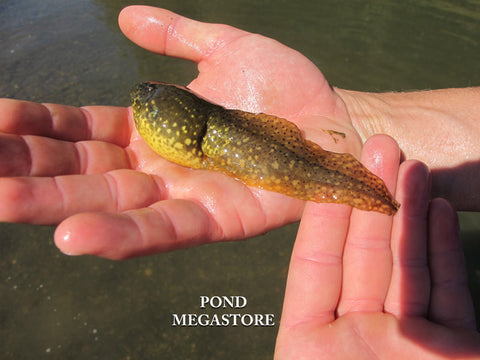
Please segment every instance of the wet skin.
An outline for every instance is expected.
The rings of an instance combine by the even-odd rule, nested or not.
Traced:
[[[298,127],[287,120],[263,113],[255,114],[237,110],[229,110],[209,102],[185,87],[155,82],[145,82],[138,85],[131,90],[133,114],[138,132],[153,150],[166,159],[180,165],[192,168],[218,171],[236,178],[247,185],[281,193],[300,199],[318,202],[340,203],[350,205],[362,210],[375,211],[391,215],[395,214],[400,206],[389,193],[383,181],[371,173],[356,159],[350,154],[329,152],[309,140],[304,139]]]

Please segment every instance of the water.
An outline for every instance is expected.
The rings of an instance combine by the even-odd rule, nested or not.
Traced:
[[[199,296],[204,295],[244,295],[248,300],[247,313],[273,313],[279,320],[290,253],[296,233],[296,224],[244,242],[217,244],[121,262],[116,262],[90,257],[67,257],[58,252],[52,242],[53,228],[22,225],[0,224],[0,345],[4,359],[73,358],[79,359],[190,358],[271,359],[278,326],[267,328],[171,328],[172,313],[199,313]],[[353,0],[291,1],[282,0],[168,1],[141,1],[142,4],[159,5],[197,20],[225,23],[272,37],[300,51],[320,67],[332,84],[349,89],[378,91],[435,88],[478,85],[480,81],[480,25],[480,1],[357,1]],[[0,96],[74,105],[99,104],[128,105],[128,88],[140,80],[155,79],[186,85],[196,74],[196,67],[189,62],[161,57],[149,53],[130,43],[118,30],[117,13],[132,1],[1,0],[0,5]],[[461,223],[471,285],[478,313],[480,309],[480,223],[478,214],[462,214]]]

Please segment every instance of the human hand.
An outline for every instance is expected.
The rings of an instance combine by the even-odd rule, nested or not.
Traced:
[[[249,237],[296,220],[300,217],[305,202],[275,193],[247,187],[231,178],[216,173],[190,170],[165,161],[151,150],[139,136],[133,125],[131,113],[128,109],[101,106],[78,108],[49,104],[43,105],[2,99],[0,106],[2,117],[0,125],[2,151],[0,157],[1,221],[41,224],[59,224],[55,234],[55,242],[62,251],[71,254],[91,254],[117,259],[169,250],[209,242]],[[318,69],[302,55],[273,40],[223,25],[215,25],[196,22],[158,8],[136,6],[123,9],[119,19],[120,27],[128,37],[145,48],[165,55],[185,58],[197,62],[201,73],[189,86],[203,96],[228,108],[237,108],[254,112],[260,111],[284,117],[298,124],[308,137],[327,148],[359,154],[361,143],[349,121],[345,107]],[[336,130],[346,134],[346,140],[337,144],[321,129]]]
[[[457,211],[480,211],[480,195],[478,191],[480,179],[477,175],[480,170],[480,128],[478,120],[480,113],[480,87],[469,87],[418,91],[375,93],[336,89],[347,107],[353,124],[364,140],[376,134],[387,134],[397,141],[406,159],[416,159],[425,163],[432,172],[432,197],[446,198]]]
[[[446,200],[436,199],[429,203],[430,186],[428,169],[418,161],[406,161],[398,168],[400,152],[393,139],[377,135],[366,142],[361,159],[369,169],[384,179],[389,189],[394,190],[396,185],[396,198],[403,204],[395,217],[358,211],[330,204],[308,203],[305,208],[293,252],[289,270],[284,305],[276,347],[275,359],[372,359],[401,359],[478,358],[480,354],[480,334],[476,332],[473,305],[466,281],[466,272],[455,213]]]
[[[198,63],[199,76],[187,86],[209,100],[230,109],[238,109],[255,113],[261,112],[285,118],[293,122],[303,130],[307,136],[327,149],[346,152],[359,156],[361,149],[361,139],[351,122],[345,105],[329,84],[319,69],[303,55],[270,38],[250,33],[225,25],[202,23],[182,17],[166,10],[147,6],[131,6],[123,9],[119,17],[119,23],[122,30],[128,38],[145,49],[164,55],[182,58]],[[347,140],[336,144],[325,130],[334,130],[345,134]]]

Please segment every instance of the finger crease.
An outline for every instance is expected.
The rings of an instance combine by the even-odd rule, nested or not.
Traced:
[[[387,242],[383,240],[362,239],[362,241],[349,242],[347,241],[348,246],[352,248],[363,250],[371,250],[376,251],[378,250],[383,251],[387,250],[390,251],[390,244]]]
[[[181,240],[180,240],[178,235],[178,231],[171,218],[166,211],[163,211],[163,209],[159,209],[152,207],[147,207],[150,209],[154,211],[160,218],[163,223],[163,224],[167,224],[168,228],[167,234],[169,234],[168,238],[173,239],[176,244],[181,244]]]
[[[303,325],[306,324],[308,325],[312,323],[325,323],[325,319],[328,319],[327,325],[329,323],[331,324],[335,319],[335,315],[333,311],[327,310],[329,311],[325,311],[319,312],[315,314],[311,314],[307,316],[304,316],[301,320],[294,322],[291,323],[287,325],[289,329],[294,329]]]
[[[152,181],[155,188],[156,189],[155,194],[159,194],[153,199],[152,203],[158,201],[167,199],[168,195],[166,193],[166,188],[165,184],[162,179],[155,175],[149,175]]]
[[[367,352],[371,353],[370,354],[369,358],[372,359],[380,359],[380,358],[376,353],[371,345],[366,341],[358,330],[355,324],[353,324],[352,327],[353,332],[363,345]]]
[[[56,191],[59,195],[61,201],[60,202],[62,207],[62,211],[61,212],[64,216],[68,216],[69,215],[68,210],[69,206],[67,204],[68,201],[65,195],[65,193],[59,181],[60,177],[56,176],[52,178],[54,186],[56,190]]]
[[[83,143],[81,142],[76,142],[78,143],[74,143],[75,155],[77,164],[77,170],[73,171],[82,174],[86,174],[87,172],[88,165],[87,164],[88,160],[88,156],[87,151]]]
[[[20,136],[20,138],[25,146],[27,150],[28,156],[28,167],[27,174],[28,172],[29,176],[33,176],[35,174],[32,174],[33,166],[33,156],[32,151],[30,147],[28,142],[24,136]]]
[[[295,256],[296,259],[302,261],[308,262],[312,262],[319,265],[339,265],[343,262],[341,256],[336,255],[332,253],[330,253],[322,252],[317,255],[313,256]]]
[[[266,225],[266,221],[267,217],[265,213],[264,208],[262,205],[262,203],[258,196],[258,192],[254,192],[251,187],[247,186],[247,190],[250,192],[251,196],[251,198],[253,198],[255,203],[255,207],[253,208],[259,208],[262,215],[262,223]]]
[[[86,108],[80,107],[80,113],[82,114],[84,125],[83,123],[83,128],[86,135],[82,138],[84,139],[91,139],[93,138],[93,134],[92,123],[93,125],[92,117],[90,113]]]
[[[119,200],[119,196],[116,196],[119,194],[118,185],[115,176],[109,173],[105,173],[104,176],[103,176],[108,188],[110,196],[110,203],[113,204],[113,210],[116,212],[121,212],[122,210],[120,205],[121,201]]]
[[[432,285],[436,288],[443,287],[441,288],[457,289],[455,288],[461,289],[468,288],[468,281],[460,279],[459,279],[455,277],[450,279],[438,280],[432,279]]]
[[[237,223],[239,223],[241,235],[239,236],[243,239],[244,238],[246,238],[246,230],[244,222],[243,222],[241,214],[240,215],[239,210],[236,206],[235,209],[235,216],[237,220]]]
[[[195,205],[202,209],[202,210],[208,217],[208,239],[211,239],[212,242],[216,242],[218,240],[224,240],[227,238],[225,233],[223,229],[219,224],[214,215],[210,212],[206,206],[196,199],[190,199]],[[214,224],[215,228],[216,229],[212,229],[211,223],[212,224]]]

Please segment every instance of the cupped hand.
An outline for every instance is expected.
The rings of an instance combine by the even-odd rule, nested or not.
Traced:
[[[55,234],[55,242],[62,251],[71,254],[92,254],[116,259],[164,251],[208,242],[246,238],[299,219],[305,202],[274,193],[248,187],[233,179],[217,173],[187,169],[168,162],[153,152],[139,136],[133,125],[130,109],[96,106],[79,108],[50,104],[43,105],[11,100],[1,100],[0,175],[0,221],[40,224],[59,224]],[[297,124],[308,138],[331,150],[349,152],[359,156],[362,143],[351,125],[345,106],[318,69],[301,54],[273,40],[224,25],[200,23],[162,9],[144,6],[133,6],[122,10],[119,19],[120,27],[127,37],[146,49],[165,55],[192,60],[198,64],[199,75],[189,86],[205,98],[229,108],[268,113],[289,119]],[[335,139],[325,129],[345,133],[345,139]]]
[[[284,305],[276,347],[275,359],[461,359],[480,358],[480,334],[476,332],[474,311],[467,283],[466,271],[455,213],[447,201],[437,198],[429,203],[430,185],[428,169],[420,162],[410,160],[399,165],[399,148],[393,140],[385,136],[375,136],[366,142],[362,155],[363,163],[385,181],[390,190],[396,190],[396,198],[403,204],[394,218],[352,209],[351,213],[334,205],[306,204],[290,263]]]

